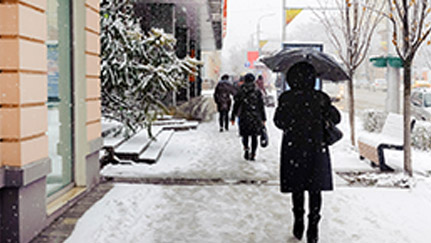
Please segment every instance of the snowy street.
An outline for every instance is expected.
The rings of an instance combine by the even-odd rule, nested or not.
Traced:
[[[359,112],[368,109],[384,110],[385,108],[385,102],[387,94],[385,91],[378,90],[374,91],[370,91],[369,89],[363,88],[356,88],[354,92],[355,92],[355,108],[357,112]],[[348,102],[346,98],[347,95],[345,94],[342,100],[338,103],[336,103],[338,107],[342,110],[346,112],[348,111]]]
[[[272,109],[267,109],[270,144],[266,149],[259,148],[256,162],[243,161],[240,142],[237,132],[237,127],[231,127],[229,132],[219,133],[215,115],[212,122],[200,124],[197,130],[175,133],[159,162],[154,165],[141,164],[108,166],[101,173],[105,176],[128,178],[161,178],[222,179],[223,183],[200,185],[163,185],[116,183],[111,191],[88,211],[84,215],[78,222],[74,231],[67,242],[259,242],[299,242],[292,237],[292,219],[290,194],[280,194],[278,185],[279,147],[281,134],[272,123]],[[420,176],[431,169],[431,165],[424,159],[429,157],[431,153],[414,151],[414,165],[417,169],[413,181],[414,187],[407,189],[392,187],[390,181],[398,177],[403,177],[402,173],[386,174],[372,173],[370,177],[387,177],[388,183],[379,183],[383,186],[366,186],[350,185],[339,176],[335,176],[335,191],[325,193],[320,231],[320,242],[326,243],[349,242],[402,242],[427,243],[431,237],[429,229],[431,222],[431,178]],[[334,172],[377,172],[366,163],[359,160],[357,153],[349,145],[347,123],[344,115],[340,128],[344,131],[344,139],[332,147],[331,154]],[[388,163],[396,168],[401,168],[401,151],[388,154]],[[258,180],[264,184],[236,184],[242,180]]]

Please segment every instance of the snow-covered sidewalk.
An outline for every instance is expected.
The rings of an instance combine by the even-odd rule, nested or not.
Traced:
[[[239,180],[268,180],[275,183],[260,184],[192,185],[150,185],[117,183],[111,191],[88,211],[84,215],[78,222],[74,231],[67,242],[142,242],[147,243],[170,242],[204,243],[219,242],[300,242],[292,238],[292,220],[290,194],[280,194],[278,184],[279,148],[282,133],[272,125],[272,109],[268,109],[268,127],[270,138],[270,146],[264,149],[259,148],[256,162],[245,161],[242,157],[241,144],[235,126],[229,132],[219,133],[215,118],[211,123],[202,123],[197,130],[176,133],[158,163],[153,165],[140,164],[108,166],[101,172],[106,176],[133,178],[177,178]],[[431,238],[431,178],[420,176],[431,170],[430,152],[413,151],[413,166],[417,168],[413,187],[408,189],[350,186],[338,176],[334,176],[336,184],[335,191],[324,193],[323,218],[321,222],[320,237],[322,243],[343,243],[347,242],[370,243],[392,243],[397,242],[410,243],[428,243]],[[344,139],[331,148],[332,163],[335,172],[377,172],[377,169],[371,168],[367,162],[359,160],[357,152],[350,146],[346,116],[343,116],[343,121],[340,127],[345,133]],[[402,152],[389,152],[387,159],[389,165],[401,167]]]
[[[270,107],[267,111],[267,125],[270,141],[268,148],[258,148],[256,162],[245,161],[242,157],[242,147],[237,126],[231,126],[230,131],[221,133],[218,131],[217,116],[210,122],[200,124],[197,130],[176,133],[170,141],[158,163],[151,165],[144,164],[120,165],[109,165],[102,170],[102,175],[110,177],[143,178],[200,178],[234,180],[278,180],[279,172],[279,157],[282,132],[275,127],[272,121],[274,109]],[[364,171],[376,171],[368,163],[359,160],[359,156],[349,145],[349,136],[345,135],[341,141],[331,148],[332,163],[335,171],[355,170]],[[340,129],[347,131],[347,119],[343,119]]]
[[[258,242],[262,243],[285,242],[300,242],[293,239],[291,233],[292,225],[290,196],[281,194],[277,186],[240,185],[232,186],[171,186],[116,184],[114,188],[100,201],[91,208],[79,221],[74,231],[67,242],[89,242],[112,243],[141,242],[145,243],[166,242],[208,243],[215,242]],[[429,185],[422,184],[413,190],[371,188],[338,188],[333,192],[324,194],[323,218],[321,223],[320,236],[322,243],[343,243],[347,242],[364,243],[427,243],[431,237],[429,229],[431,222],[431,190]]]

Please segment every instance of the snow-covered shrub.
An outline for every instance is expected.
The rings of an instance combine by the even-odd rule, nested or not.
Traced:
[[[123,123],[128,133],[134,133],[140,128],[145,127],[150,128],[152,121],[167,110],[161,101],[170,93],[176,90],[187,82],[187,75],[193,73],[199,63],[194,59],[189,58],[179,59],[175,53],[175,46],[176,40],[173,35],[167,34],[159,29],[153,29],[145,34],[140,27],[138,18],[134,14],[133,6],[134,0],[101,0],[101,67],[102,99],[102,113],[104,117]]]
[[[417,121],[412,132],[412,146],[418,149],[425,150],[431,150],[431,122]]]
[[[365,131],[372,132],[381,132],[381,131],[383,127],[387,116],[386,112],[369,109],[363,112],[363,127]]]

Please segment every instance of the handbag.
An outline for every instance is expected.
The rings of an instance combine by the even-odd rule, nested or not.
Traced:
[[[260,138],[260,144],[262,148],[267,147],[269,142],[267,130],[265,126],[263,126],[261,131]]]
[[[341,130],[336,127],[334,123],[330,120],[325,120],[324,123],[325,123],[324,128],[324,141],[326,144],[327,145],[332,145],[338,141],[343,137],[343,134]]]

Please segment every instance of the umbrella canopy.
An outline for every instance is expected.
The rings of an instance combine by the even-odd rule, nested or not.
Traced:
[[[306,48],[302,49],[284,50],[278,52],[271,56],[264,57],[260,59],[267,67],[273,71],[278,72],[284,72],[286,71],[295,64],[299,62],[307,62],[313,66],[316,70],[317,76],[322,79],[336,81],[342,81],[348,79],[348,75],[339,63],[334,59],[328,55],[322,52],[314,50],[310,48]]]

